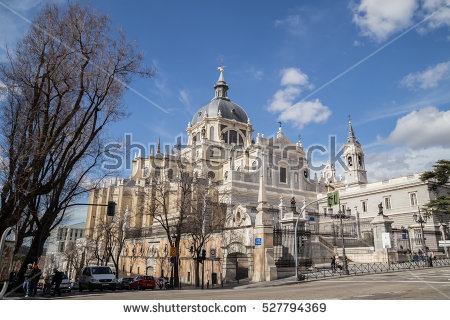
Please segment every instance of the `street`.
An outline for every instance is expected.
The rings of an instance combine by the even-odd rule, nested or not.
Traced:
[[[221,288],[200,290],[201,289],[169,290],[125,291],[84,292],[80,293],[76,291],[53,299],[90,299],[125,300],[247,300],[274,300],[281,299],[294,300],[363,299],[373,300],[394,299],[426,300],[450,299],[450,267],[435,268],[357,276],[352,276],[294,284],[289,284],[278,286],[267,286],[268,283],[260,283],[252,288],[237,287],[230,289]]]

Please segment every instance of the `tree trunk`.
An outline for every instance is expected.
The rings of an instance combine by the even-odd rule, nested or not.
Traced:
[[[200,276],[199,267],[200,263],[199,263],[198,259],[195,259],[195,286],[198,287],[200,286]]]

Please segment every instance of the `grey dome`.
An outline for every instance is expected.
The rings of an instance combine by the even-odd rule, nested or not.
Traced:
[[[248,121],[248,117],[245,111],[238,105],[232,102],[228,99],[220,98],[214,98],[211,102],[203,107],[197,111],[192,120],[192,127],[203,119],[206,112],[209,117],[216,117],[220,109],[221,117],[224,118],[234,120],[245,123]]]

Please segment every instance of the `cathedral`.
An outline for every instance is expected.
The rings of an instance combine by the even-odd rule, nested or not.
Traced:
[[[350,121],[348,136],[344,149],[345,178],[337,179],[334,164],[327,163],[319,177],[311,174],[301,141],[292,142],[284,135],[281,124],[276,136],[269,138],[260,133],[254,134],[253,126],[245,110],[228,97],[228,86],[220,67],[220,76],[214,87],[214,98],[196,112],[186,128],[188,140],[183,149],[180,144],[170,151],[161,149],[160,145],[147,157],[135,154],[131,175],[91,192],[89,203],[96,204],[116,203],[116,219],[127,217],[125,243],[119,263],[119,276],[152,275],[156,277],[170,276],[171,268],[168,235],[150,212],[154,198],[154,185],[164,183],[172,192],[168,193],[167,208],[170,216],[175,217],[178,213],[179,193],[177,189],[177,178],[185,172],[196,179],[205,181],[215,189],[214,201],[223,205],[224,229],[212,236],[204,245],[207,258],[204,264],[204,278],[213,285],[247,279],[251,281],[268,281],[294,274],[295,265],[292,229],[298,219],[303,230],[298,251],[311,263],[328,263],[330,255],[340,254],[339,231],[349,238],[347,256],[353,261],[375,262],[390,258],[400,260],[408,249],[412,251],[426,246],[435,251],[442,250],[436,243],[447,234],[445,218],[436,215],[425,227],[430,236],[424,237],[423,231],[411,218],[419,206],[424,204],[434,196],[416,175],[368,183],[363,149],[356,137]],[[180,277],[182,283],[193,284],[195,266],[189,236],[183,236],[178,250]],[[348,212],[345,231],[336,228],[325,199],[328,191],[339,190],[342,199],[335,211]],[[94,237],[98,226],[109,218],[105,207],[88,206],[85,237]],[[380,232],[390,232],[391,244],[387,251],[381,246]],[[380,217],[378,207],[381,201],[385,212]]]

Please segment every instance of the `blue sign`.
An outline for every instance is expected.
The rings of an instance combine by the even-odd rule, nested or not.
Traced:
[[[309,220],[310,221],[315,221],[315,218],[314,217],[310,217]]]
[[[407,239],[407,235],[406,234],[402,234],[402,239]]]
[[[255,238],[255,245],[261,245],[262,243],[262,238]]]

